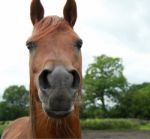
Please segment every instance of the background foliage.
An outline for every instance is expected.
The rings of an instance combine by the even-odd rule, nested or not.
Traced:
[[[19,117],[21,117],[27,115],[28,115],[28,105],[29,107],[28,100],[28,92],[24,86],[18,86],[14,85],[9,87],[5,90],[3,95],[3,99],[0,103],[0,121],[14,120],[15,119]]]
[[[127,81],[125,76],[123,74],[123,70],[124,68],[122,62],[120,58],[115,58],[104,55],[100,55],[102,56],[95,57],[95,61],[91,64],[89,66],[84,77],[83,99],[83,103],[81,113],[81,117],[82,119],[89,118],[131,118],[150,119],[150,83],[135,84],[131,84]]]

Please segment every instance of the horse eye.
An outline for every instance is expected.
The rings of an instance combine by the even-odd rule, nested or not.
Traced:
[[[75,47],[76,47],[80,50],[82,46],[83,42],[81,39],[77,40],[75,43]]]
[[[36,44],[33,42],[27,42],[26,45],[27,47],[31,52],[34,48],[35,50]]]

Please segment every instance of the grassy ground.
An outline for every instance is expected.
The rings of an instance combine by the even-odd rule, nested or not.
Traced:
[[[4,130],[9,124],[9,122],[7,120],[6,122],[0,121],[0,138]]]
[[[140,126],[140,130],[150,131],[150,122],[146,123]]]

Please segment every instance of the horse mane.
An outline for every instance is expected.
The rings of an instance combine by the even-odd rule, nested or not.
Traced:
[[[64,19],[57,16],[48,16],[44,18],[40,21],[41,22],[36,23],[33,30],[32,35],[28,40],[27,42],[36,41],[42,38],[46,35],[50,33],[55,33],[56,30],[65,30],[71,28],[68,25],[68,21],[67,23]]]

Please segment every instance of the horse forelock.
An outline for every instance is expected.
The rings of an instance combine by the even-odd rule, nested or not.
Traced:
[[[57,16],[48,16],[44,18],[39,22],[34,25],[34,30],[33,28],[32,36],[28,39],[29,43],[31,41],[36,41],[42,38],[48,34],[51,33],[55,33],[55,31],[60,30],[62,30],[71,29],[67,21],[64,21],[66,20]]]

